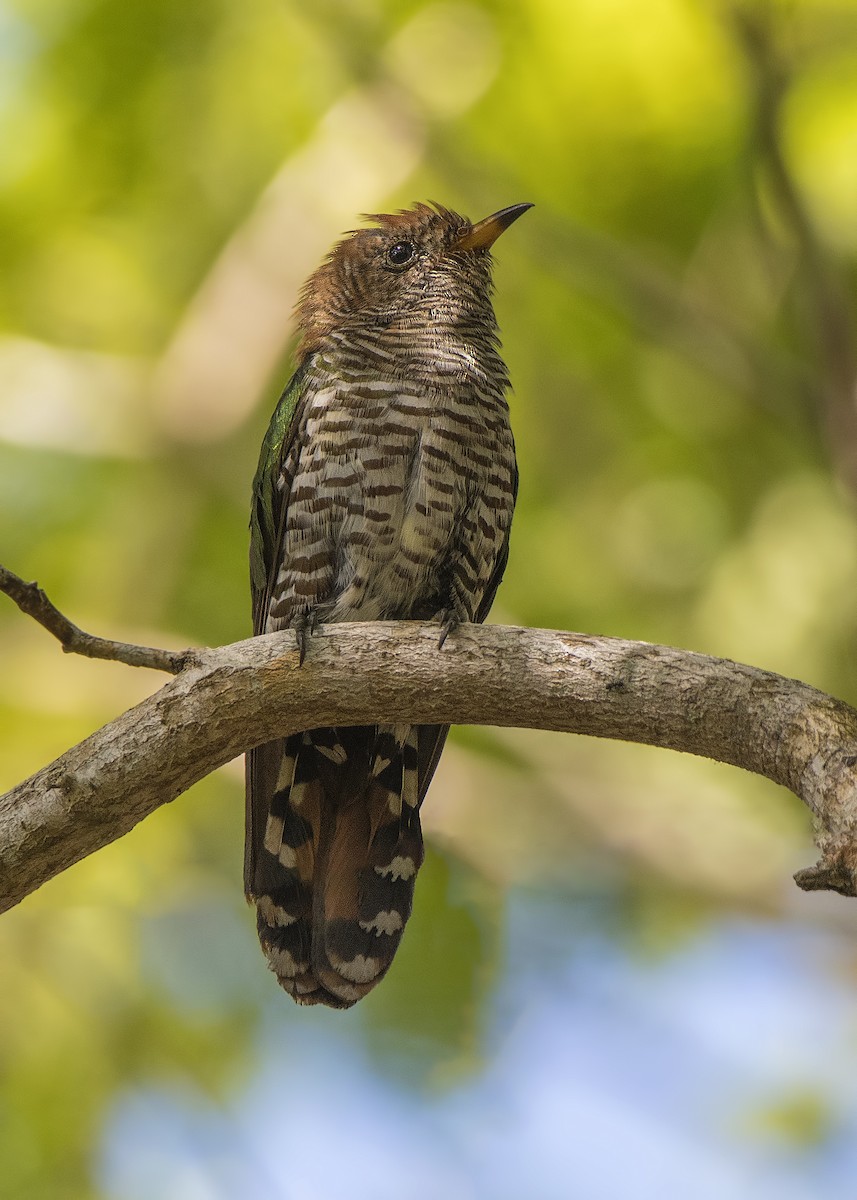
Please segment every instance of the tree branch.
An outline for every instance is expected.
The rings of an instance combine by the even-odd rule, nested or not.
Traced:
[[[857,710],[802,683],[740,664],[667,647],[570,633],[494,626],[462,626],[439,652],[436,627],[399,622],[326,626],[313,635],[304,667],[299,667],[293,634],[277,633],[198,653],[179,677],[0,798],[0,911],[10,907],[64,868],[129,831],[139,821],[221,765],[254,745],[310,727],[394,722],[488,724],[538,728],[634,741],[697,754],[754,771],[796,792],[819,821],[822,862],[795,877],[800,886],[857,895]]]
[[[59,640],[64,651],[92,658],[116,661],[135,667],[144,667],[176,674],[183,670],[194,652],[188,650],[177,652],[114,641],[86,633],[68,619],[56,608],[36,582],[27,582],[5,567],[0,566],[0,591],[10,597],[25,614],[32,617]]]

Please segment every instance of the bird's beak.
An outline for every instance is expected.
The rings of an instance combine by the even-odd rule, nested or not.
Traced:
[[[534,206],[530,203],[522,203],[502,209],[480,221],[462,234],[452,246],[453,251],[481,251],[488,250],[499,236],[526,211]]]

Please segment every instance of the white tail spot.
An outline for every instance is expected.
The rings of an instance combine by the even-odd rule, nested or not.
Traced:
[[[377,936],[394,934],[403,928],[403,922],[400,912],[393,910],[379,912],[372,921],[359,921],[360,927],[367,932],[374,930]]]
[[[375,866],[375,872],[384,877],[388,876],[394,881],[411,879],[416,873],[416,868],[413,859],[409,857],[396,855],[386,866]]]
[[[375,979],[383,965],[381,960],[357,954],[353,960],[347,962],[342,960],[331,961],[338,973],[347,979],[355,983],[366,983]]]
[[[287,755],[282,761],[278,775],[276,785],[274,790],[277,792],[284,791],[290,788],[294,778],[295,758]]]
[[[281,907],[275,904],[269,896],[261,896],[255,901],[259,912],[269,927],[286,927],[295,923],[296,918]]]
[[[271,947],[266,950],[269,966],[278,976],[292,979],[301,972],[306,970],[307,964],[297,962],[292,954],[287,950]]]
[[[299,809],[305,801],[305,794],[309,785],[305,781],[292,786],[289,797],[290,804],[295,809]]]
[[[418,775],[416,770],[406,770],[403,772],[402,795],[403,802],[411,808],[418,808],[419,798]]]
[[[346,1001],[356,1001],[362,998],[365,993],[361,988],[344,982],[341,978],[332,979],[325,976],[325,982],[330,991],[340,999]]]
[[[332,746],[315,745],[316,750],[330,761],[337,765],[342,765],[347,760],[347,754],[344,747],[339,742]]]
[[[317,991],[318,986],[316,980],[311,977],[308,979],[296,978],[294,982],[294,992],[296,996],[301,996],[311,994]]]
[[[283,818],[269,814],[267,819],[263,845],[267,851],[276,856],[280,851],[284,826]]]

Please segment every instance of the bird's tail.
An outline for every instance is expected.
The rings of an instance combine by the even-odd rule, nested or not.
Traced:
[[[416,873],[424,859],[419,814],[418,729],[406,725],[340,730],[322,729],[295,735],[278,744],[279,765],[264,820],[250,834],[257,843],[248,857],[248,894],[256,902],[259,937],[270,966],[284,988],[300,1003],[348,1007],[364,996],[387,973],[411,910]]]

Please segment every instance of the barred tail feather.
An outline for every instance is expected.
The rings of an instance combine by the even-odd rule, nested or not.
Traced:
[[[313,952],[313,963],[320,981],[327,989],[349,1004],[361,999],[384,977],[392,962],[411,912],[416,874],[424,859],[418,805],[416,730],[409,727],[378,730],[371,759],[365,795],[339,812],[329,851],[323,894],[316,898]]]
[[[261,944],[271,968],[284,988],[301,1003],[318,989],[310,968],[311,951],[312,887],[322,797],[313,762],[314,752],[306,734],[298,734],[285,740],[279,771],[264,827],[261,851],[258,855],[253,892],[257,910],[257,928]]]
[[[418,729],[403,726],[353,730],[315,730],[286,740],[254,873],[261,886],[253,887],[260,941],[279,983],[300,1003],[348,1007],[368,993],[389,969],[411,910],[415,878],[424,856],[419,818]]]

